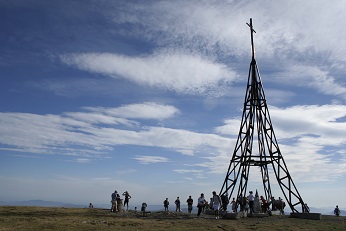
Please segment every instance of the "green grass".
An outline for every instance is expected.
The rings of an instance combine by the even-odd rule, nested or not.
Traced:
[[[36,207],[28,207],[0,206],[0,231],[21,230],[71,230],[75,231],[84,230],[122,230],[126,231],[139,230],[159,230],[168,231],[175,230],[180,231],[223,230],[285,230],[298,230],[302,231],[307,230],[346,230],[346,217],[323,216],[321,220],[311,220],[292,218],[285,216],[275,216],[264,218],[244,218],[236,220],[215,220],[213,216],[203,215],[203,218],[198,219],[193,215],[171,213],[167,214],[160,212],[155,212],[143,217],[133,211],[131,212],[110,213],[109,210],[101,209],[58,208]]]

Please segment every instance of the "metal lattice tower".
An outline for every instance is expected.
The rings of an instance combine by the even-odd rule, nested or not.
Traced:
[[[247,86],[241,123],[237,140],[231,161],[223,184],[219,195],[223,195],[228,194],[229,199],[233,197],[237,198],[242,197],[246,197],[250,168],[253,166],[260,167],[261,176],[264,190],[264,197],[267,201],[273,197],[270,184],[269,172],[275,176],[286,201],[293,213],[299,213],[299,206],[303,213],[309,211],[307,206],[303,201],[291,177],[278,145],[274,132],[267,105],[261,78],[255,58],[253,38],[253,33],[256,33],[252,25],[252,19],[250,19],[250,24],[246,24],[250,27],[251,35],[252,57],[249,70]],[[253,153],[254,140],[257,140],[258,154]]]

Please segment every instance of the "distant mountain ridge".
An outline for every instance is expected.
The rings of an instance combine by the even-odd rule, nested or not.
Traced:
[[[31,206],[50,207],[58,207],[77,208],[81,208],[88,207],[85,205],[79,205],[71,203],[67,203],[51,201],[37,200],[29,200],[25,201],[14,201],[8,202],[0,201],[0,205],[4,206]]]
[[[34,200],[27,200],[25,201],[9,201],[11,202],[0,201],[0,206],[28,206],[51,207],[55,207],[76,208],[85,208],[89,206],[89,204],[82,205],[78,204],[58,202],[54,201]],[[333,210],[334,212],[334,208],[319,208],[311,207],[309,212],[316,213],[320,213],[324,215],[334,215]],[[148,211],[160,211],[164,210],[163,205],[148,205],[147,210]],[[94,208],[99,208],[110,209],[111,204],[94,204]],[[176,206],[172,205],[168,207],[171,212],[175,212],[175,207]],[[182,212],[187,212],[187,206],[182,205],[181,208]],[[346,210],[340,210],[341,212],[340,216],[346,216]],[[194,205],[192,213],[197,213],[197,207],[195,206]],[[134,210],[136,206],[129,206],[129,209]],[[141,209],[139,205],[136,209],[139,210]],[[290,212],[286,209],[286,214],[287,214]]]
[[[82,205],[70,203],[57,202],[53,201],[35,200],[28,200],[26,201],[12,201],[8,202],[0,201],[0,206],[28,206],[49,207],[57,207],[76,208],[85,208],[89,206],[89,204]],[[147,211],[163,211],[164,209],[163,205],[152,205],[148,204]],[[111,208],[111,204],[94,204],[94,208],[100,208],[109,209]],[[134,210],[136,209],[140,211],[141,208],[140,205],[131,205],[130,204],[129,209]],[[181,208],[182,212],[187,212],[187,206],[182,205]],[[169,205],[169,211],[173,212],[174,210],[175,212],[175,206],[171,205],[170,207]],[[196,212],[197,214],[197,207],[192,210]]]

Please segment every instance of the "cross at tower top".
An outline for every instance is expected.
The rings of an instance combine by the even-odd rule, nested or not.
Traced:
[[[256,33],[256,32],[253,28],[252,22],[252,18],[250,18],[250,25],[249,23],[245,23],[250,27],[251,36],[251,40],[252,54],[252,60],[254,60],[254,47],[253,36],[253,32]]]

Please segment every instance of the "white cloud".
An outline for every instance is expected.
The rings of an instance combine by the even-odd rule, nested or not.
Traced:
[[[43,115],[19,113],[0,113],[0,124],[2,128],[0,132],[0,142],[11,147],[15,150],[22,151],[28,151],[34,153],[52,153],[65,155],[78,156],[83,157],[77,162],[83,162],[84,158],[89,158],[112,150],[114,146],[121,145],[140,145],[152,147],[158,147],[170,149],[185,155],[194,155],[195,152],[205,152],[203,150],[216,148],[216,153],[228,148],[229,139],[213,134],[199,133],[181,129],[150,126],[140,127],[131,125],[139,125],[139,121],[129,121],[124,117],[128,117],[146,119],[156,119],[161,120],[170,118],[180,111],[172,106],[153,103],[140,104],[126,105],[116,108],[86,108],[92,113],[84,112],[71,112],[60,115]],[[123,128],[119,128],[115,125],[129,125],[126,130]],[[104,126],[105,124],[114,126]]]
[[[129,23],[133,25],[135,29],[130,32],[132,36],[141,36],[161,46],[169,46],[195,50],[199,50],[203,53],[216,48],[220,45],[223,48],[218,51],[226,53],[230,51],[234,52],[238,54],[248,50],[243,48],[244,42],[244,33],[247,32],[245,23],[248,17],[244,17],[244,4],[231,3],[216,1],[176,1],[172,2],[166,1],[164,2],[156,2],[143,4],[135,4],[129,3],[123,5],[124,9],[120,6],[116,6],[115,11],[110,11],[110,14],[115,24]]]
[[[316,144],[325,145],[341,145],[346,140],[346,124],[342,121],[346,116],[346,106],[342,105],[302,105],[300,106],[295,106],[284,108],[280,108],[272,106],[269,106],[269,110],[275,133],[278,139],[305,138],[309,138],[315,140]],[[241,119],[240,117],[235,117],[224,121],[225,125],[221,126],[215,128],[215,132],[225,135],[238,135]]]
[[[303,87],[313,88],[324,94],[338,96],[346,100],[346,89],[341,81],[346,65],[346,60],[344,55],[346,51],[345,32],[341,31],[339,22],[343,22],[346,7],[343,1],[333,1],[333,5],[325,1],[298,1],[294,2],[281,0],[273,2],[266,0],[264,1],[197,1],[154,2],[147,4],[129,3],[114,7],[108,13],[115,24],[133,24],[133,30],[129,30],[127,36],[145,38],[159,47],[169,47],[173,50],[179,49],[201,54],[206,57],[211,57],[215,60],[219,59],[224,60],[227,66],[237,71],[241,65],[238,60],[243,61],[247,56],[250,60],[250,44],[249,29],[246,24],[251,16],[254,22],[256,55],[261,62],[271,66],[269,70],[274,71],[278,80],[288,84],[294,84]],[[228,58],[235,55],[236,60]],[[236,76],[236,73],[229,76]]]
[[[343,54],[346,46],[339,46],[337,50],[334,44],[343,44],[344,32],[340,31],[338,22],[343,21],[346,8],[343,1],[334,1],[332,5],[323,0],[317,1],[313,0],[292,2],[281,0],[273,2],[267,0],[263,1],[193,1],[155,2],[142,4],[130,2],[122,5],[116,4],[108,13],[116,24],[131,23],[136,28],[128,33],[144,37],[160,44],[166,42],[165,45],[175,42],[181,46],[198,47],[203,44],[208,48],[216,49],[215,44],[219,43],[221,47],[238,55],[249,55],[250,40],[243,40],[249,37],[249,29],[245,24],[251,16],[254,20],[254,27],[257,32],[255,40],[262,53],[273,54],[287,52],[291,49],[302,53],[310,51],[328,50],[339,59],[344,60]]]
[[[138,161],[142,164],[153,164],[166,162],[170,162],[171,161],[167,158],[159,156],[139,156],[132,158]]]
[[[169,105],[164,105],[152,102],[144,102],[146,103],[136,104],[124,105],[117,108],[104,108],[100,107],[96,108],[85,107],[85,109],[108,115],[109,116],[115,116],[123,118],[142,119],[156,119],[158,120],[171,118],[180,113],[179,109],[173,106]]]
[[[112,127],[103,127],[99,126],[100,121],[99,117],[95,117],[95,112],[111,117],[111,114],[126,117],[133,108],[129,104],[118,108],[90,108],[90,119],[87,112],[80,117],[78,113],[70,118],[71,114],[67,113],[63,116],[55,115],[40,115],[20,113],[0,113],[1,134],[0,139],[1,143],[14,148],[11,150],[26,151],[33,153],[50,153],[73,156],[77,158],[73,160],[79,163],[88,163],[101,153],[111,153],[114,146],[121,145],[134,145],[165,148],[186,155],[197,155],[207,161],[197,161],[193,166],[207,168],[210,172],[221,174],[225,172],[231,158],[236,136],[239,132],[240,118],[232,118],[224,121],[226,125],[214,128],[217,133],[233,137],[232,139],[213,134],[200,133],[179,129],[160,127],[128,127],[129,131]],[[301,181],[324,181],[336,179],[341,175],[345,173],[343,169],[345,157],[339,161],[337,155],[345,155],[340,152],[346,140],[346,125],[344,121],[346,114],[346,107],[342,105],[328,105],[316,106],[297,106],[285,108],[270,107],[271,118],[282,153],[289,167]],[[142,105],[134,103],[133,107],[153,112],[153,118],[159,119],[168,118],[176,114],[179,110],[167,105],[161,105],[153,103],[146,103]],[[158,163],[172,161],[167,158],[158,156],[138,155],[135,159],[142,163]],[[171,109],[167,114],[154,113],[156,108]],[[148,119],[150,113],[142,112],[143,116],[138,115],[137,117]],[[192,173],[193,170],[176,169],[178,173],[188,172]],[[333,152],[328,151],[328,147],[333,147]],[[194,172],[194,177],[198,177],[198,172]]]
[[[117,78],[123,78],[140,85],[161,88],[187,94],[200,94],[204,93],[208,90],[235,80],[236,74],[225,65],[214,62],[198,55],[173,52],[158,52],[150,56],[135,57],[106,53],[90,53],[78,54],[62,55],[61,60],[67,64],[78,68],[82,70],[98,73]]]
[[[183,174],[188,173],[201,173],[202,171],[203,170],[199,170],[187,169],[176,169],[172,171]]]
[[[144,102],[146,103],[125,105],[115,108],[93,107],[84,107],[83,109],[88,111],[86,112],[67,112],[62,114],[70,119],[94,125],[98,124],[111,125],[124,125],[130,127],[136,127],[140,126],[140,122],[129,119],[143,119],[162,120],[171,118],[179,114],[181,112],[173,106],[169,105],[165,105],[152,102]]]
[[[278,137],[287,138],[303,137],[313,140],[316,144],[323,145],[340,145],[345,142],[346,132],[346,124],[342,121],[346,116],[346,106],[342,105],[312,105],[308,106],[295,106],[282,109],[274,107],[270,108],[273,123],[278,123],[275,129]]]
[[[224,121],[224,123],[225,125],[217,127],[214,129],[216,133],[224,135],[237,135],[239,131],[241,122],[241,118],[234,118],[232,119],[228,119]]]
[[[135,121],[129,120],[125,118],[121,118],[121,116],[117,117],[108,115],[105,115],[100,113],[80,112],[68,112],[63,114],[70,118],[79,121],[92,124],[97,124],[112,125],[110,124],[118,125],[120,124],[131,127],[134,126],[139,126],[139,123]]]
[[[133,169],[129,169],[128,168],[121,170],[117,170],[116,173],[118,175],[125,175],[137,172],[137,170]]]
[[[317,91],[326,95],[341,96],[339,97],[345,100],[346,98],[346,88],[342,82],[338,81],[335,77],[331,75],[322,67],[314,66],[314,64],[308,64],[304,65],[300,64],[294,64],[286,62],[280,73],[275,72],[269,75],[269,80],[279,83],[296,87],[305,87],[318,90]]]
[[[91,159],[85,158],[78,158],[74,160],[70,160],[73,162],[85,164],[87,163],[91,163],[92,162]]]

